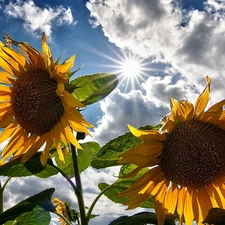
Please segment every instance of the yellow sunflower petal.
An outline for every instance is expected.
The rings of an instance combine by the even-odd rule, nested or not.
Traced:
[[[66,120],[64,116],[62,116],[61,121],[58,125],[61,132],[60,133],[60,137],[63,142],[66,148],[67,144],[68,146],[68,141],[66,137],[64,127],[68,125],[68,121]]]
[[[65,105],[64,107],[65,109],[65,115],[67,119],[68,120],[70,125],[74,131],[86,133],[86,134],[90,135],[90,133],[87,129],[87,127],[91,128],[95,127],[94,126],[86,121],[79,111],[73,108],[69,108],[69,107]]]
[[[142,176],[130,187],[126,190],[119,194],[118,196],[123,197],[127,196],[131,196],[135,194],[136,192],[137,194],[137,190],[141,190],[146,187],[149,183],[150,181],[151,183],[153,182],[149,180],[149,175],[153,175],[151,174],[155,171],[152,170],[147,171],[143,176]]]
[[[159,182],[160,181],[164,178],[162,173],[158,167],[156,167],[148,171],[137,180],[133,185],[123,192],[118,195],[122,197],[127,196],[132,196],[136,193],[142,193],[142,194],[148,190],[146,189],[150,189],[148,188],[153,185],[153,189],[155,187],[155,183]]]
[[[0,64],[1,66],[4,70],[12,75],[14,75],[18,77],[20,76],[21,72],[24,72],[25,71],[23,67],[16,61],[15,60],[13,57],[7,54],[3,51],[3,46],[0,50]]]
[[[210,85],[211,81],[209,77],[207,75],[206,79],[207,81],[207,85],[206,87],[199,97],[198,98],[196,102],[195,108],[195,112],[194,115],[196,119],[200,119],[201,118],[208,103],[210,91]]]
[[[23,71],[23,68],[27,68],[27,62],[25,57],[24,56],[13,49],[6,47],[2,47],[2,52],[3,52],[10,57],[16,62],[17,62],[20,67],[20,71]],[[4,55],[3,57],[5,58]]]
[[[27,55],[34,68],[44,68],[45,65],[44,62],[43,58],[41,57],[39,52],[27,43],[25,42],[21,42],[19,46],[22,51]]]
[[[21,48],[23,51],[28,57],[32,64],[35,68],[39,68],[40,66],[43,67],[43,61],[41,57],[40,58],[40,54],[37,50],[32,47],[27,43],[26,42],[22,42],[21,44]]]
[[[128,151],[120,155],[121,159],[117,160],[119,164],[130,163],[134,164],[143,168],[144,167],[148,167],[153,166],[159,163],[161,159],[157,158],[161,155],[162,147],[163,149],[163,144],[159,142],[155,142],[149,143],[144,142],[134,147]]]
[[[181,187],[178,193],[177,207],[177,211],[181,219],[182,215],[183,217],[184,207],[185,196],[186,192],[185,194],[186,189],[185,187]]]
[[[76,121],[68,119],[69,123],[69,124],[74,131],[78,132],[85,133],[91,136],[91,135],[89,131],[86,127],[91,127],[89,123],[84,122],[86,121],[81,121],[79,124],[79,121]],[[77,118],[79,118],[80,117],[79,112],[74,114],[78,116]]]
[[[12,84],[14,80],[12,76],[7,73],[3,71],[0,71],[0,82],[7,84]]]
[[[212,202],[213,208],[218,207],[223,208],[223,203],[221,202],[225,201],[225,200],[218,187],[216,189],[212,184],[208,184],[206,189],[207,191],[208,196],[210,197],[210,201]]]
[[[47,69],[48,68],[53,64],[53,60],[51,51],[47,43],[47,38],[45,34],[46,33],[43,33],[42,38],[42,50],[44,61]]]
[[[2,58],[0,56],[0,64],[3,69],[4,70],[10,74],[13,75],[18,76],[18,72],[10,65]]]
[[[209,209],[213,208],[212,202],[210,200],[206,190],[205,187],[202,187],[198,192],[196,195],[197,200],[197,204],[199,213],[199,218],[198,220],[196,219],[197,224],[198,222],[201,223],[206,217],[208,213]]]
[[[8,34],[5,32],[6,45],[9,46],[12,44],[18,47],[24,54],[27,58],[27,60],[31,62],[33,67],[36,68],[43,68],[43,62],[42,57],[41,57],[39,52],[27,43],[25,42],[18,42],[10,38]]]
[[[128,127],[132,134],[137,137],[145,141],[161,141],[166,140],[166,136],[164,134],[160,134],[157,130],[141,130],[137,129],[134,127],[128,124]]]
[[[23,156],[21,159],[21,162],[24,163],[29,159],[42,147],[45,142],[47,137],[50,134],[46,133],[42,135],[32,146]]]
[[[24,133],[25,139],[24,144],[21,146],[15,154],[16,155],[22,155],[26,153],[34,144],[37,140],[38,142],[39,136],[30,135],[29,137],[27,133],[26,137]]]
[[[0,116],[0,127],[4,127],[8,125],[12,120],[14,115],[13,114],[12,110],[10,108],[5,114]]]
[[[85,127],[93,128],[94,126],[90,123],[87,122],[79,111],[73,108],[67,107],[69,106],[64,103],[66,102],[63,102],[63,104],[65,111],[65,115],[69,122],[71,126],[75,131],[87,133],[90,135],[89,132]]]
[[[225,199],[225,191],[224,182],[220,179],[213,181],[212,185],[217,191],[220,196],[222,196],[221,200]],[[223,207],[221,208],[225,208],[225,201],[222,201]]]
[[[56,94],[59,96],[63,96],[63,92],[65,91],[65,88],[63,83],[58,83],[57,86]]]
[[[1,96],[0,97],[0,102],[6,102],[10,101],[11,97],[11,95],[3,95]]]
[[[58,74],[68,74],[71,69],[73,66],[75,58],[75,55],[74,55],[70,57],[71,58],[66,61],[64,62],[66,63],[56,65],[53,70],[55,72]]]
[[[49,155],[49,153],[53,144],[53,130],[51,130],[46,140],[46,146],[42,153],[40,158],[42,165],[45,165],[47,162]]]
[[[172,130],[176,127],[176,123],[174,121],[169,120],[169,121],[165,123],[167,124],[165,124],[160,128],[159,133],[163,134],[164,133],[168,133],[172,132]]]
[[[178,101],[172,97],[170,99],[172,114],[173,112],[173,117],[177,120],[181,122],[185,122],[183,121],[188,120],[192,119],[194,110],[194,107],[192,103],[184,100],[180,101]]]
[[[187,190],[185,193],[184,209],[184,216],[186,225],[192,225],[194,218],[194,216],[192,206],[192,191]]]
[[[158,182],[156,186],[158,185],[160,186],[158,191],[157,192],[155,200],[161,202],[161,203],[165,201],[164,200],[167,188],[169,183],[168,182],[163,180],[163,182],[162,180],[159,184]],[[154,193],[153,191],[152,193]]]
[[[57,206],[59,204],[64,204],[61,200],[56,197],[55,196],[53,200],[52,200],[55,206],[56,205]]]
[[[174,213],[175,209],[177,205],[177,203],[179,192],[177,185],[173,183],[170,187],[168,191],[165,196],[165,199],[164,204],[165,208],[167,208],[169,213]]]
[[[11,103],[9,102],[2,102],[4,103],[0,103],[0,113],[4,112],[9,110],[11,106]]]
[[[145,194],[135,194],[132,196],[131,197],[131,198],[124,204],[129,206],[128,209],[133,209],[138,207],[141,203],[142,202],[146,200],[151,198],[152,196],[150,192],[146,192]]]
[[[136,157],[134,156],[142,155],[148,158],[152,157],[152,154],[154,157],[156,153],[157,155],[161,154],[161,152],[163,148],[163,143],[159,142],[154,142],[148,143],[150,142],[143,142],[145,143],[140,143],[140,144],[135,146],[127,151],[121,154],[120,153],[120,157],[124,157],[131,156]]]
[[[8,94],[12,92],[12,88],[8,86],[1,86],[0,90],[0,94]]]
[[[62,101],[70,108],[85,107],[85,105],[80,102],[74,97],[69,93],[66,91],[63,92],[63,97],[61,97]]]
[[[73,66],[75,58],[75,55],[74,55],[69,58],[71,59],[69,59],[62,64],[57,64],[53,69],[53,74],[55,74],[55,79],[59,82],[63,81],[62,82],[64,83],[68,81],[69,79],[68,74],[70,70]]]
[[[2,158],[0,162],[0,163],[10,156],[11,155],[13,155],[18,149],[19,148],[24,144],[24,135],[21,129],[19,131],[18,129],[17,135],[9,141],[9,144],[5,146],[5,147],[2,152]]]
[[[163,206],[162,203],[158,202],[160,201],[155,201],[154,204],[154,206],[157,218],[157,224],[159,225],[163,225],[165,220],[165,211]]]
[[[225,100],[223,100],[219,102],[210,107],[202,116],[201,120],[207,122],[209,122],[216,125],[216,124],[220,123],[221,117],[223,117],[223,113],[224,113],[223,107],[225,104]]]
[[[16,131],[18,124],[15,122],[10,123],[5,129],[4,129],[0,135],[0,143],[1,143],[9,138],[12,134],[12,133]]]
[[[60,137],[60,129],[58,124],[56,125],[55,126],[53,130],[53,133],[55,141],[57,151],[60,161],[63,161],[61,162],[65,163],[65,161],[63,153],[61,148]]]
[[[65,137],[66,137],[69,142],[70,140],[70,144],[71,142],[75,147],[79,149],[83,149],[73,134],[71,128],[67,125],[68,126],[64,127],[65,133]]]

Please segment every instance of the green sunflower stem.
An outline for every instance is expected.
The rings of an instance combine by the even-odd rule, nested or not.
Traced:
[[[71,144],[72,157],[73,161],[73,165],[75,177],[75,181],[77,189],[76,189],[75,193],[77,197],[78,201],[79,208],[80,214],[81,225],[88,225],[88,221],[86,215],[84,202],[83,195],[82,186],[80,176],[79,168],[78,163],[77,152],[75,146]]]
[[[71,186],[75,192],[75,194],[78,190],[76,186],[66,174],[67,173],[64,173],[61,169],[54,165],[50,165],[58,171],[58,172],[62,174],[62,175],[68,182]]]
[[[10,181],[11,177],[7,178],[7,179],[2,187],[0,182],[0,214],[3,213],[3,209],[4,197],[4,190],[8,182]]]
[[[105,192],[111,188],[113,187],[111,186],[109,186],[107,187],[103,190],[102,190],[101,194],[100,192],[99,194],[95,199],[91,205],[89,209],[87,215],[87,217],[88,223],[91,217],[91,214],[96,204],[99,199]]]
[[[61,214],[56,211],[54,213],[61,218],[62,218],[67,225],[71,225],[71,223],[65,218],[67,217],[65,217]]]

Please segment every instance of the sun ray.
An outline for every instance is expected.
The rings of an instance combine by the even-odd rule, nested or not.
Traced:
[[[153,62],[151,58],[143,58],[128,49],[123,49],[123,50],[115,48],[107,44],[102,40],[104,44],[106,54],[99,49],[92,46],[85,45],[84,43],[79,43],[82,48],[94,54],[99,56],[109,61],[107,63],[103,63],[93,64],[92,65],[104,68],[108,68],[110,73],[118,74],[119,80],[118,88],[124,89],[125,92],[135,88],[140,88],[141,83],[145,81],[151,76],[155,76],[159,72],[163,73],[164,69],[156,63]]]

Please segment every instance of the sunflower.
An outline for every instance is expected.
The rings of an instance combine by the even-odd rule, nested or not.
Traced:
[[[180,225],[184,220],[187,225],[191,225],[194,219],[200,225],[207,215],[209,209],[216,207],[225,208],[225,111],[222,109],[225,104],[225,99],[211,106],[207,111],[205,109],[208,103],[210,91],[210,80],[207,76],[207,86],[197,99],[195,106],[190,102],[186,100],[179,101],[171,97],[171,113],[163,119],[164,123],[160,130],[140,130],[128,125],[131,132],[137,137],[144,141],[140,144],[123,153],[119,161],[120,164],[131,163],[137,165],[136,169],[127,177],[135,176],[142,168],[147,167],[150,169],[143,175],[130,187],[119,196],[131,196],[127,203],[130,209],[135,208],[142,202],[155,196],[155,203],[156,213],[160,221],[163,221],[164,214],[162,209],[166,210],[170,213],[178,213],[180,217]]]
[[[79,214],[76,210],[72,209],[69,203],[67,202],[63,202],[59,199],[55,197],[53,200],[53,203],[55,207],[57,212],[62,215],[70,222],[72,221],[75,222],[78,220],[78,214]],[[66,225],[66,222],[61,218],[59,218],[60,225]]]
[[[54,61],[44,33],[42,37],[42,54],[25,42],[18,42],[13,40],[5,33],[6,44],[0,43],[0,65],[2,69],[0,72],[0,128],[4,128],[0,136],[0,143],[7,140],[8,144],[4,148],[1,153],[0,164],[3,164],[9,157],[22,155],[22,162],[26,161],[32,156],[43,146],[44,149],[41,156],[41,161],[43,165],[46,163],[50,150],[54,142],[56,147],[60,160],[64,162],[64,154],[61,148],[62,141],[66,147],[69,142],[78,148],[82,149],[80,145],[74,136],[73,131],[89,134],[87,128],[93,126],[86,121],[80,113],[79,108],[85,106],[65,90],[65,85],[69,80],[70,71],[73,66],[75,54],[61,64],[59,64],[59,59]],[[17,52],[12,46],[17,47]]]

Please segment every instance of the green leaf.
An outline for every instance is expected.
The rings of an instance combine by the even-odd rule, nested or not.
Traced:
[[[37,153],[27,161],[28,162],[22,163],[20,160],[20,158],[17,158],[11,161],[0,167],[0,175],[11,177],[21,177],[35,175],[39,177],[46,178],[50,176],[56,175],[59,172],[56,170],[51,166],[53,163],[51,159],[48,159],[47,163],[44,167],[41,163],[40,160],[40,153]]]
[[[0,214],[0,224],[4,224],[8,221],[17,220],[21,220],[22,217],[24,222],[23,224],[31,224],[33,225],[33,223],[29,223],[29,220],[34,220],[34,217],[36,217],[40,215],[40,219],[45,221],[47,217],[44,212],[41,211],[44,210],[48,212],[52,212],[56,211],[54,206],[51,202],[51,198],[53,193],[55,189],[54,188],[50,188],[43,191],[37,194],[22,201],[13,207]],[[49,218],[46,222],[47,225],[48,223],[49,225],[50,219]],[[40,224],[46,224],[45,223],[37,223]],[[25,222],[27,218],[28,222]]]
[[[31,212],[27,212],[22,214],[22,215],[17,217],[14,221],[9,221],[4,225],[25,225],[23,224],[30,225],[49,225],[51,219],[50,214],[50,213],[44,210],[44,209],[37,205],[38,206],[35,206]]]
[[[54,151],[53,149],[51,153],[53,158],[54,157],[55,157],[55,161],[57,165],[57,167],[63,171],[66,175],[73,176],[74,174],[73,167],[72,154],[70,150],[67,154],[64,154],[65,163],[62,162],[59,158],[59,156],[55,148]]]
[[[96,74],[88,75],[77,78],[73,80],[68,84],[66,86],[66,90],[69,92],[81,102],[85,104],[85,105],[89,105],[99,101],[103,99],[114,90],[118,83],[118,80],[117,75],[104,73],[100,73],[102,74]]]
[[[139,225],[154,224],[158,225],[156,214],[152,212],[140,212],[142,213],[138,213],[132,216],[123,216],[118,218],[110,223],[109,225]],[[171,216],[166,216],[165,220],[164,225],[175,225],[175,220],[176,216],[170,215]]]
[[[91,163],[92,167],[99,169],[118,165],[117,163],[118,157],[120,154],[126,151],[136,145],[142,142],[141,141],[141,140],[136,137],[129,132],[123,135],[116,138],[112,140],[102,147],[100,149],[96,154],[93,159]]]
[[[91,165],[91,162],[93,157],[100,148],[99,144],[95,142],[85,142],[87,143],[82,143],[81,145],[83,148],[83,150],[78,150],[78,159],[79,169],[81,173],[83,171]]]
[[[88,142],[86,143],[82,143],[81,145],[83,148],[83,150],[78,150],[78,160],[79,168],[80,172],[84,171],[86,168],[90,166],[92,158],[93,158],[94,154],[98,151],[100,147],[98,143],[94,142]],[[52,154],[54,158],[55,156],[55,160],[57,164],[57,168],[58,167],[66,174],[71,176],[75,176],[74,175],[73,165],[72,154],[70,150],[67,155],[65,157],[65,162],[67,163],[62,163],[59,159],[59,157],[56,151]]]
[[[116,203],[120,203],[122,204],[124,203],[129,199],[127,198],[118,197],[118,194],[125,190],[126,190],[126,188],[122,186],[121,187],[119,183],[117,184],[114,183],[111,188],[107,190],[104,194],[107,198]],[[105,183],[100,183],[99,185],[98,183],[98,188],[102,191],[106,188],[110,186],[109,184]],[[127,184],[126,186],[128,186]]]

